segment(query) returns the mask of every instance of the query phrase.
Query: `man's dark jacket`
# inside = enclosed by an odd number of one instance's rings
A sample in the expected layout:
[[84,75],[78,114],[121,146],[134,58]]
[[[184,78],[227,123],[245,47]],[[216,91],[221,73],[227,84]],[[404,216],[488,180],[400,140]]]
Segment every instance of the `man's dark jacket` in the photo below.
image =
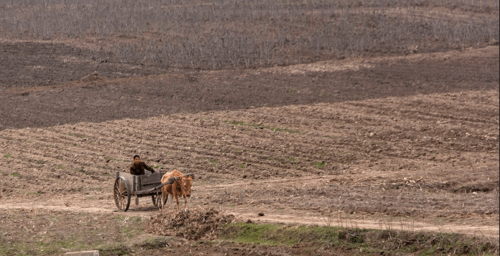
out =
[[145,172],[143,171],[146,169],[152,172],[155,172],[154,169],[149,166],[145,163],[144,162],[140,162],[137,164],[132,164],[130,168],[130,173],[134,175],[144,175]]

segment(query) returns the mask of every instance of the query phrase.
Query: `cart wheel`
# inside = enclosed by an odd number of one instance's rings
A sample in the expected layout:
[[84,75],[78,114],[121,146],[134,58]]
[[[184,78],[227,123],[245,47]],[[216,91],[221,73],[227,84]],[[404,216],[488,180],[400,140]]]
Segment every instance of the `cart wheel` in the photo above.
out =
[[161,209],[162,205],[161,199],[162,201],[162,195],[160,194],[156,195],[155,193],[153,196],[152,194],[152,199],[153,203],[156,208]]
[[115,203],[118,209],[122,211],[127,211],[129,208],[131,199],[131,195],[130,190],[127,184],[123,178],[122,177],[118,177],[115,181],[114,188],[114,197]]

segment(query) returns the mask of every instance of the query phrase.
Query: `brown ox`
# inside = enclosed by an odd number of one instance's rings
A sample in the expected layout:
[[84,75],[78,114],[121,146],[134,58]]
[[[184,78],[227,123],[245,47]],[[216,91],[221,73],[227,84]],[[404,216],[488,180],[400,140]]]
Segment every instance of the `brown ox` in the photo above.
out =
[[161,180],[161,183],[166,183],[171,177],[176,177],[175,181],[171,184],[167,184],[161,188],[162,194],[162,211],[168,199],[168,194],[172,195],[172,198],[176,199],[177,206],[177,210],[179,210],[179,200],[177,196],[182,195],[185,201],[185,209],[187,209],[187,198],[189,198],[191,193],[192,180],[194,179],[194,175],[185,176],[177,170],[175,170],[170,173],[165,173]]

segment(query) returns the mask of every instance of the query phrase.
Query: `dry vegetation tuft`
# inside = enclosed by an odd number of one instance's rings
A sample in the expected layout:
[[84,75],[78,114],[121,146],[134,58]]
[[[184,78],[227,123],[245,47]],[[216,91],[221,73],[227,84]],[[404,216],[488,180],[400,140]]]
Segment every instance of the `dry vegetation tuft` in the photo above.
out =
[[182,237],[191,240],[207,239],[212,240],[223,230],[224,225],[235,221],[235,217],[232,215],[225,214],[216,210],[212,209],[207,210],[200,207],[200,209],[193,209],[185,211],[161,213],[151,218],[147,225],[146,230],[147,232],[159,235],[169,235]]

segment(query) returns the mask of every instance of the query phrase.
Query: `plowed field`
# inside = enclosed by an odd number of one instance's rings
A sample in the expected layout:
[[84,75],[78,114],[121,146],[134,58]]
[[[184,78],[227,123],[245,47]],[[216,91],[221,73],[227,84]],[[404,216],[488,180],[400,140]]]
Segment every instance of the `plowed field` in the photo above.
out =
[[[458,225],[471,219],[478,219],[480,226],[498,224],[498,90],[468,91],[428,94],[366,100],[277,107],[264,107],[241,110],[203,112],[195,114],[175,114],[144,119],[126,119],[95,123],[86,122],[41,128],[27,128],[0,131],[2,152],[2,187],[4,199],[3,208],[14,206],[18,200],[36,203],[48,198],[61,198],[55,205],[85,208],[96,205],[109,212],[114,208],[111,192],[116,171],[128,171],[131,156],[138,153],[153,167],[195,173],[197,177],[192,205],[217,205],[250,218],[257,216],[257,209],[277,218],[283,215],[287,221],[320,220],[324,214],[349,213],[353,218],[362,219],[372,216],[398,216],[422,218],[422,221],[443,218]],[[496,228],[487,232],[498,235]]]
[[[499,133],[498,46],[447,53],[411,55],[406,57],[354,60],[244,71],[216,71],[192,73],[181,70],[166,74],[133,78],[104,78],[66,82],[50,87],[9,88],[1,98],[0,165],[0,211],[10,212],[14,209],[34,209],[115,214],[116,210],[112,196],[115,172],[127,172],[133,155],[138,154],[155,169],[178,170],[196,175],[189,207],[221,209],[241,219],[268,222],[331,225],[449,232],[498,237],[499,211]],[[144,198],[123,215],[132,216],[151,216],[157,213],[149,198]]]

